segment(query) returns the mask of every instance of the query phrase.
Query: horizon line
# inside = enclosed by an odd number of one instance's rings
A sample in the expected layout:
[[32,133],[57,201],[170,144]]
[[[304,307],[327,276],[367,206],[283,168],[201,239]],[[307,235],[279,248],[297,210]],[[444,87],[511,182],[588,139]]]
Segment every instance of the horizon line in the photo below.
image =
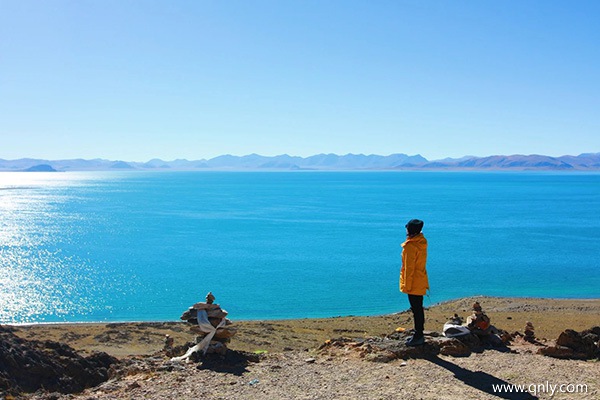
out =
[[388,157],[396,155],[401,155],[409,157],[421,157],[428,161],[457,160],[472,158],[503,157],[523,156],[528,157],[535,156],[555,158],[566,157],[579,157],[585,155],[595,155],[600,154],[600,152],[593,152],[583,152],[577,155],[571,154],[564,154],[559,156],[555,156],[538,153],[534,153],[526,154],[522,153],[504,154],[493,154],[481,156],[473,155],[466,155],[458,157],[449,156],[440,158],[428,159],[419,153],[410,155],[410,154],[398,152],[386,155],[373,153],[368,154],[362,153],[350,153],[342,154],[330,152],[328,153],[318,153],[306,156],[291,155],[287,153],[278,154],[273,156],[263,155],[255,152],[242,155],[237,155],[229,153],[222,154],[209,158],[199,158],[195,159],[181,158],[175,158],[171,160],[165,159],[158,157],[153,157],[145,161],[103,158],[104,157],[85,158],[81,157],[65,158],[38,158],[34,157],[8,158],[0,158],[0,160],[7,161],[21,161],[28,160],[51,161],[72,161],[77,160],[92,161],[96,160],[101,161],[129,162],[136,163],[147,163],[153,161],[173,162],[176,161],[209,161],[221,157],[234,157],[241,158],[253,156],[268,158],[273,158],[285,156],[293,158],[299,158],[304,159],[319,156],[330,156],[332,155],[340,157],[349,156],[361,156],[368,157],[372,156],[379,157]]

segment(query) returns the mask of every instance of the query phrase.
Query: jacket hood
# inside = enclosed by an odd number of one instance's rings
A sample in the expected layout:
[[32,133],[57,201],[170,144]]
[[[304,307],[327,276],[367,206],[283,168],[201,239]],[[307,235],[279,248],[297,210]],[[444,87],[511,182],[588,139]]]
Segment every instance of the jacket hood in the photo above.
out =
[[416,246],[419,250],[426,250],[427,248],[427,241],[422,232],[412,237],[407,238],[405,242],[401,244],[403,248],[404,247],[408,244]]

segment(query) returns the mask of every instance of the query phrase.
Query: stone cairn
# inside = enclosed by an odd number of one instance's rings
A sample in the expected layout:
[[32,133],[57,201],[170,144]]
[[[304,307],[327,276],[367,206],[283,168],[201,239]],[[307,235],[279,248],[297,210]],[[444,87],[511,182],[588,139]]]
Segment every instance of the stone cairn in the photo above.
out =
[[536,343],[537,342],[535,336],[535,329],[532,323],[533,322],[527,321],[526,324],[524,331],[524,335],[523,339],[528,342],[532,343]]
[[233,327],[231,321],[225,317],[229,314],[218,305],[214,303],[215,297],[210,291],[206,297],[206,301],[197,303],[192,306],[181,315],[180,319],[186,321],[190,324],[191,331],[197,335],[196,339],[196,343],[201,343],[209,333],[202,330],[198,324],[198,312],[205,309],[209,321],[212,327],[216,328],[216,332],[210,342],[205,353],[215,353],[224,355],[227,351],[227,344],[236,333],[237,329]]
[[472,306],[472,313],[467,319],[467,326],[473,333],[480,334],[489,334],[490,330],[490,319],[483,311],[481,306],[479,302],[475,302]]

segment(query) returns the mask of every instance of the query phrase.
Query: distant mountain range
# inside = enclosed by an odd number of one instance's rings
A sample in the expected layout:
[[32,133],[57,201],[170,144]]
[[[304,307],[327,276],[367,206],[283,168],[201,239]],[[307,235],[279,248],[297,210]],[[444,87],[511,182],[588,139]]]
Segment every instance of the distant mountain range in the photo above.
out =
[[573,171],[600,171],[600,153],[586,153],[575,156],[566,155],[559,157],[553,157],[541,155],[520,155],[480,157],[468,156],[456,159],[449,158],[430,161],[419,155],[408,155],[400,153],[386,156],[357,154],[338,155],[334,154],[319,154],[304,158],[287,154],[270,157],[253,154],[243,156],[223,155],[213,158],[190,161],[183,159],[168,161],[153,159],[147,162],[131,162],[100,159],[87,160],[81,159],[59,160],[28,159],[8,160],[0,159],[0,171],[84,171],[107,170],[550,170]]

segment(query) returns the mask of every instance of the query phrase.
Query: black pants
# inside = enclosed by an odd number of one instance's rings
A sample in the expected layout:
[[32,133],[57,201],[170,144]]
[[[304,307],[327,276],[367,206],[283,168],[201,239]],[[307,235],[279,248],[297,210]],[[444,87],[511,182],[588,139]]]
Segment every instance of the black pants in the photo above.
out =
[[417,295],[409,295],[408,296],[411,308],[414,318],[415,331],[417,335],[421,335],[424,330],[424,323],[425,317],[424,319],[423,300],[423,296]]

